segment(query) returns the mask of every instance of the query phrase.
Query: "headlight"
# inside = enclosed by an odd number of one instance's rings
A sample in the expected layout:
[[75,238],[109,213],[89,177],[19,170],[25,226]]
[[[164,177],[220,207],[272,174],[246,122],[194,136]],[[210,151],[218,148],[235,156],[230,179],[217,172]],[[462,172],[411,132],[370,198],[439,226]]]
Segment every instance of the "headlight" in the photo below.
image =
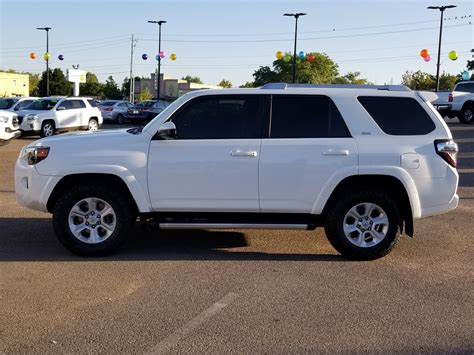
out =
[[30,115],[32,114],[28,115],[24,118],[26,118],[26,120],[30,121],[38,119],[38,116],[36,115]]
[[0,123],[8,123],[9,119],[9,117],[5,117],[1,116],[0,119]]
[[30,165],[34,165],[47,158],[48,157],[50,148],[46,147],[39,146],[37,147],[28,147],[24,148],[22,155],[22,159],[26,161]]

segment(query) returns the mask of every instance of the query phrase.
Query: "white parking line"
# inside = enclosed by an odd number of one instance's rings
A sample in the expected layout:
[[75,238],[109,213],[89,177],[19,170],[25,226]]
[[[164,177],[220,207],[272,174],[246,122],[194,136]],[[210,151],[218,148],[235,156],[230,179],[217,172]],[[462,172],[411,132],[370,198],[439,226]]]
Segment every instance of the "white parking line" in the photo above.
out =
[[188,322],[182,327],[177,330],[164,339],[153,348],[146,353],[149,354],[164,354],[170,350],[174,346],[184,337],[189,333],[196,329],[205,322],[209,319],[215,315],[232,302],[239,296],[235,293],[229,293],[220,300]]

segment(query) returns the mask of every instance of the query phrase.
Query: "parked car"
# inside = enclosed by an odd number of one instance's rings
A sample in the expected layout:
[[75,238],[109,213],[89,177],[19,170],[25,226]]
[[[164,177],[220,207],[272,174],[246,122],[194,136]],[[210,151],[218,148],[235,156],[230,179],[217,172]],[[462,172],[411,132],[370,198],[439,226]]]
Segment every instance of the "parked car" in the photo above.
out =
[[37,97],[9,97],[5,98],[0,98],[0,110],[16,111],[20,111],[21,110],[30,104],[34,101],[38,99]]
[[161,229],[268,228],[312,230],[322,225],[330,242],[343,256],[353,259],[376,259],[388,254],[396,245],[402,232],[414,236],[414,220],[448,212],[458,206],[456,161],[458,149],[446,124],[424,95],[402,86],[351,86],[270,84],[256,89],[206,90],[189,93],[180,98],[147,125],[126,130],[103,131],[96,134],[72,134],[66,139],[54,137],[34,142],[23,148],[15,170],[16,200],[23,206],[53,214],[53,227],[58,238],[70,251],[82,255],[95,256],[110,253],[122,245],[138,217]]
[[127,115],[127,119],[133,122],[149,122],[160,113],[168,106],[169,106],[169,102],[164,101],[160,100],[160,101],[151,100],[149,101],[144,101],[137,104],[128,110]]
[[99,103],[98,106],[101,112],[102,116],[104,120],[111,120],[116,122],[119,124],[123,124],[127,117],[127,113],[128,109],[134,106],[129,102],[121,100],[108,100]]
[[61,132],[82,129],[93,131],[97,130],[103,122],[102,116],[94,101],[89,98],[74,97],[60,98],[51,97],[37,100],[32,103],[23,110],[18,112],[18,117],[22,134],[38,134],[42,137],[52,136],[56,132]]
[[439,111],[442,116],[447,116],[450,118],[458,117],[459,121],[465,124],[469,124],[474,122],[474,81],[462,81],[456,84],[452,92],[437,92],[438,99],[433,102],[433,104]]
[[4,110],[0,110],[0,145],[2,145],[6,142],[12,139],[19,137],[21,133],[19,129],[18,117],[15,113],[8,111]]

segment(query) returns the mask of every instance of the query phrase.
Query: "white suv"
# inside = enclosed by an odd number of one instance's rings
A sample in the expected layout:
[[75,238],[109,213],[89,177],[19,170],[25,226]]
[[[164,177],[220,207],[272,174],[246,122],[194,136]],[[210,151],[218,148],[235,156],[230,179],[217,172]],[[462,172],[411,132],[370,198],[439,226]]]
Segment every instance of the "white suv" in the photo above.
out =
[[103,122],[103,118],[97,106],[96,102],[88,98],[73,97],[63,98],[52,98],[43,98],[35,101],[24,109],[18,112],[18,118],[20,122],[20,128],[23,134],[38,134],[42,137],[52,136],[55,132],[59,132],[83,129],[94,131],[98,129]]
[[53,214],[53,227],[60,241],[73,253],[92,256],[109,253],[121,245],[137,217],[160,229],[215,228],[257,228],[312,229],[323,225],[332,245],[346,257],[356,259],[374,259],[385,255],[395,246],[402,232],[414,236],[413,220],[449,211],[458,206],[456,159],[457,147],[447,126],[432,105],[420,94],[404,87],[350,86],[308,86],[272,84],[257,89],[204,90],[187,94],[174,102],[145,127],[43,139],[23,148],[16,164],[15,179],[16,198],[21,205]]

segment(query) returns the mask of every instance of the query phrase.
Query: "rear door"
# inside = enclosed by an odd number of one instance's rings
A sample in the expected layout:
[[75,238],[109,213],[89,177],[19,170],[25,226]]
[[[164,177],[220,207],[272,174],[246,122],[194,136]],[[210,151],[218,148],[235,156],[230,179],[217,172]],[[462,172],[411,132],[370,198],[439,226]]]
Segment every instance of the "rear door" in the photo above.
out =
[[262,212],[311,213],[315,203],[326,183],[332,179],[339,178],[349,171],[357,174],[358,164],[358,153],[356,144],[349,131],[341,115],[330,98],[322,95],[298,95],[283,94],[272,96],[270,122],[267,138],[262,140],[259,174],[260,208]]

